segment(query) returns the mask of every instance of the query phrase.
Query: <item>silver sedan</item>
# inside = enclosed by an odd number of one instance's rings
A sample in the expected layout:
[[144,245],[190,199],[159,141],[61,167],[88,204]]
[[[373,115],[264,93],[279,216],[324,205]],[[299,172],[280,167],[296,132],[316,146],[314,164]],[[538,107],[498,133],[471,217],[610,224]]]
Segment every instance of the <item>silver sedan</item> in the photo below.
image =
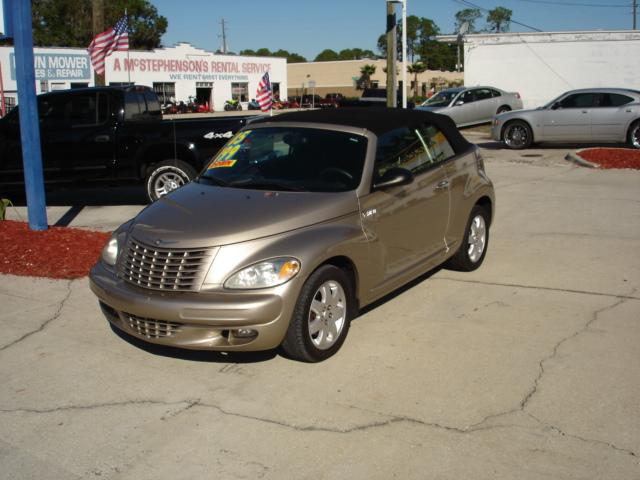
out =
[[508,148],[519,149],[527,148],[535,142],[618,143],[628,142],[633,148],[640,148],[640,91],[628,89],[599,88],[568,91],[543,106],[532,110],[524,110],[496,115],[492,125],[492,138],[497,141],[502,141]]
[[519,94],[515,92],[506,92],[494,87],[479,86],[477,87],[459,87],[442,90],[415,109],[435,112],[449,116],[455,122],[458,127],[491,122],[494,115],[524,108]]

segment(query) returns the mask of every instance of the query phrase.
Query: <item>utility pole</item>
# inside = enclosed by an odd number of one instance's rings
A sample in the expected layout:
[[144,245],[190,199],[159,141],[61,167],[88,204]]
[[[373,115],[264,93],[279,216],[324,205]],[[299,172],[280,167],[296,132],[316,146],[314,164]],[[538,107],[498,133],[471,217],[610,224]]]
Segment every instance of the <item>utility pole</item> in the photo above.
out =
[[[104,31],[104,0],[92,0],[92,12],[93,38]],[[97,86],[101,86],[105,85],[105,76],[101,75],[94,71],[94,84]]]
[[224,18],[222,18],[221,22],[222,30],[222,34],[221,36],[222,40],[222,44],[221,53],[222,53],[226,54],[228,50],[227,45],[226,37],[225,22]]
[[387,93],[387,107],[396,108],[397,106],[396,67],[396,58],[397,54],[396,37],[396,25],[395,6],[393,2],[387,0],[386,4],[387,16],[386,41],[387,39],[387,83],[386,87]]
[[635,30],[637,29],[636,25],[637,17],[637,0],[633,0],[633,30]]

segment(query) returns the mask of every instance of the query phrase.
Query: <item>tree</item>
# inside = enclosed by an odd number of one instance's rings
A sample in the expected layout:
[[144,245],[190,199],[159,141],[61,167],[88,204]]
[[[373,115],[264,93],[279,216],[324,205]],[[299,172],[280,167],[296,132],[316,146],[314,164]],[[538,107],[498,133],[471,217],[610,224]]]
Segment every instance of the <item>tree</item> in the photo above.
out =
[[462,25],[466,22],[468,23],[468,33],[476,33],[475,23],[482,15],[479,8],[468,8],[456,12],[455,17],[455,33],[459,32]]
[[[427,18],[414,16],[407,17],[407,50],[408,60],[414,63],[415,55],[424,60],[421,55],[434,44],[438,42],[433,38],[440,33],[440,30],[433,20]],[[397,36],[398,60],[402,60],[402,22],[399,21],[397,27]],[[382,34],[378,39],[377,46],[383,56],[386,56],[387,52],[386,35]]]
[[339,57],[337,52],[331,49],[325,49],[316,56],[314,60],[316,62],[330,61],[334,61],[339,60]]
[[277,57],[282,58],[286,58],[288,63],[299,63],[308,61],[304,57],[296,53],[292,53],[282,49],[272,52],[267,48],[262,47],[256,51],[251,49],[244,49],[240,51],[239,55],[252,56]]
[[360,77],[357,82],[356,88],[361,89],[370,88],[371,82],[371,76],[375,74],[376,69],[375,65],[370,64],[366,64],[360,68]]
[[375,53],[370,50],[363,50],[359,48],[355,48],[351,49],[345,49],[341,50],[338,54],[338,60],[357,60],[365,58],[370,58],[374,59],[376,57]]
[[419,61],[408,66],[407,68],[407,72],[414,75],[414,103],[418,94],[418,74],[422,73],[427,70],[427,66]]
[[509,31],[511,18],[512,14],[512,10],[508,9],[504,7],[497,7],[492,10],[490,10],[486,18],[487,24],[488,29],[497,33]]
[[[95,35],[92,29],[92,2],[85,0],[32,0],[32,17],[34,44],[40,46],[87,47]],[[161,37],[166,31],[169,21],[163,16],[159,15],[157,9],[146,0],[111,0],[104,3],[104,29],[114,25],[124,14],[126,7],[129,20],[129,39],[130,47],[134,49],[153,49],[161,46]]]

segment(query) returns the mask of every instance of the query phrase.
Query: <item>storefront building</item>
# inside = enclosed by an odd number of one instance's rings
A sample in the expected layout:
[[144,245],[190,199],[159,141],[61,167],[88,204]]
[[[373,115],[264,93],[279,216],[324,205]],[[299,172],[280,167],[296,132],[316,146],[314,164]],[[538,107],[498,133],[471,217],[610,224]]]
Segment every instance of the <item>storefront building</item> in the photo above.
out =
[[[149,86],[157,92],[161,103],[194,101],[216,111],[222,111],[226,100],[236,99],[245,105],[256,96],[258,85],[264,73],[268,71],[275,95],[285,98],[287,90],[287,74],[286,59],[269,57],[250,57],[231,55],[220,55],[196,48],[186,42],[172,47],[145,51],[115,52],[105,60],[105,81],[107,85],[120,85],[133,84]],[[34,48],[34,61],[37,94],[55,90],[94,86],[94,72],[86,49],[58,48]],[[6,105],[10,108],[17,102],[17,89],[15,71],[15,59],[13,47],[0,47],[0,72]]]
[[[316,94],[322,97],[331,93],[339,93],[347,97],[359,97],[363,92],[357,88],[358,81],[361,77],[361,70],[366,65],[374,66],[375,70],[370,79],[371,88],[386,88],[386,60],[376,59],[362,59],[358,60],[295,63],[287,64],[288,74],[288,96],[294,96]],[[424,97],[431,88],[438,90],[453,85],[462,84],[463,74],[458,72],[427,70],[418,74],[417,82],[414,74],[407,74],[407,92],[410,97],[417,92],[418,96]],[[398,80],[401,81],[402,64],[398,62],[397,66]]]

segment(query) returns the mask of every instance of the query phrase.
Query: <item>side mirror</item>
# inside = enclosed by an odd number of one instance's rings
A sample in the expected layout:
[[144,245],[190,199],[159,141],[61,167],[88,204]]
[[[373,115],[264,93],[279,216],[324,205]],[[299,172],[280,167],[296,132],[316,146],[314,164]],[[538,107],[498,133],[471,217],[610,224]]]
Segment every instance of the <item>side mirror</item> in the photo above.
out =
[[454,105],[456,106],[460,106],[464,104],[465,102],[461,100],[457,100],[459,101],[456,101]]
[[398,167],[387,170],[377,181],[374,182],[373,189],[377,190],[409,184],[414,180],[413,174],[409,170],[402,168],[396,168]]

